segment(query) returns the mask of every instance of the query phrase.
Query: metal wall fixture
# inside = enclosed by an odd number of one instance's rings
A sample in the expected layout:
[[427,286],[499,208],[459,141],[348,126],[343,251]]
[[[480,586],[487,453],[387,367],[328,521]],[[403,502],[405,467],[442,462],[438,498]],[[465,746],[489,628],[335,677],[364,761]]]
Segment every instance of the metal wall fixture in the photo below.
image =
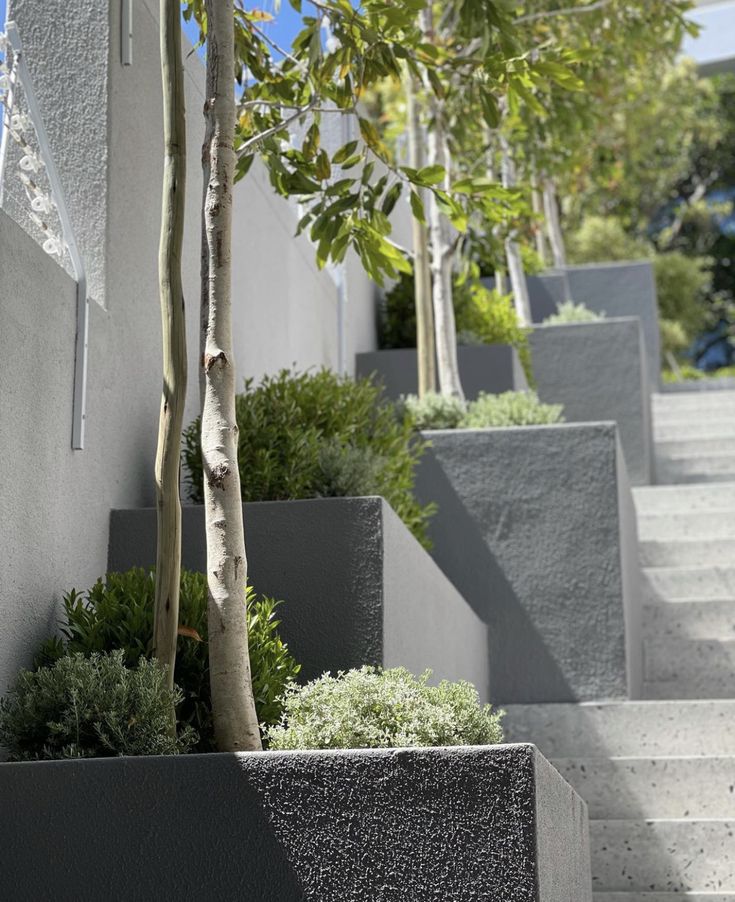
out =
[[133,55],[133,0],[121,0],[121,62],[123,66],[131,66]]

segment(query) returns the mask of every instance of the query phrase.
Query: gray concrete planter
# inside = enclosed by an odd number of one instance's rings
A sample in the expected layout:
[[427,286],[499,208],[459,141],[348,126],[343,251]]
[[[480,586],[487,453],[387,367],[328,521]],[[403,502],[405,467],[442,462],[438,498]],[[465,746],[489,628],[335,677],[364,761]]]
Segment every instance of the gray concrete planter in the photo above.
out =
[[[557,311],[559,305],[571,298],[571,291],[565,270],[550,270],[537,276],[526,276],[526,281],[533,322],[540,322]],[[494,288],[495,282],[493,277],[481,280],[490,289]]]
[[[282,634],[302,667],[302,677],[311,680],[325,671],[347,669],[363,665],[404,666],[416,674],[430,667],[437,678],[466,679],[475,684],[484,700],[488,697],[488,644],[486,627],[382,497],[252,503],[244,505],[250,582],[260,592],[286,601],[279,611]],[[115,511],[111,513],[108,569],[113,571],[154,564],[156,518],[154,509]],[[202,572],[206,571],[203,507],[191,506],[183,509],[183,566]]]
[[615,425],[611,423],[425,432],[432,445],[419,470],[419,494],[423,501],[434,500],[440,506],[431,528],[434,558],[490,629],[490,696],[497,703],[561,702],[640,695],[642,661],[640,581],[635,512]]
[[0,821],[0,898],[21,902],[49,899],[79,902],[235,899],[262,902],[510,902],[592,902],[586,805],[532,745],[477,748],[244,754],[0,764],[0,797],[5,815]]
[[[459,345],[458,358],[461,379],[467,398],[475,398],[481,392],[500,392],[527,389],[527,382],[515,348],[502,345]],[[356,376],[361,377],[375,375],[383,384],[388,397],[394,399],[402,395],[417,393],[417,362],[415,349],[393,349],[356,354]]]
[[616,318],[598,322],[536,327],[530,337],[534,373],[540,398],[546,402],[564,404],[566,421],[574,422],[616,421],[631,485],[645,485],[652,481],[653,469],[651,404],[645,351],[639,318]]
[[660,340],[657,299],[653,267],[650,261],[588,264],[567,267],[566,272],[572,298],[578,303],[583,303],[593,311],[604,311],[610,317],[622,317],[635,316],[640,317],[648,361],[648,373],[651,386],[657,390],[660,379]]

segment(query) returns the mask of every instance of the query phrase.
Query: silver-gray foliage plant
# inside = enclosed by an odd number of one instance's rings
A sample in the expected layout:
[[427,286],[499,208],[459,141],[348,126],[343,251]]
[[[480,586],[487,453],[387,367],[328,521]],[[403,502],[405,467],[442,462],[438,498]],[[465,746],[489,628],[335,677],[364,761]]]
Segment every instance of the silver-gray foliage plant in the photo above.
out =
[[403,408],[418,430],[436,429],[477,428],[541,425],[563,422],[563,405],[546,404],[540,401],[536,393],[531,391],[519,392],[510,391],[498,394],[480,393],[477,399],[466,404],[456,398],[430,393],[420,398],[412,394],[403,398]]
[[178,754],[190,751],[198,735],[189,726],[179,730],[178,736],[169,733],[174,706],[181,701],[180,689],[168,690],[165,670],[158,662],[142,657],[135,668],[125,667],[122,649],[108,653],[96,653],[88,657],[80,653],[61,657],[52,666],[42,667],[35,671],[21,671],[13,688],[0,702],[0,745],[7,749],[9,758],[16,761],[46,759]]
[[370,748],[432,746],[485,745],[503,742],[503,734],[500,722],[503,712],[481,704],[476,690],[470,683],[442,681],[436,686],[429,686],[430,670],[417,678],[403,668],[383,669],[366,666],[332,676],[328,673],[303,686],[293,686],[286,692],[282,722],[268,730],[266,738],[271,750]]
[[546,325],[555,325],[597,322],[606,319],[606,314],[604,311],[596,312],[591,310],[583,303],[576,303],[570,299],[558,305],[557,312],[547,317],[543,322]]

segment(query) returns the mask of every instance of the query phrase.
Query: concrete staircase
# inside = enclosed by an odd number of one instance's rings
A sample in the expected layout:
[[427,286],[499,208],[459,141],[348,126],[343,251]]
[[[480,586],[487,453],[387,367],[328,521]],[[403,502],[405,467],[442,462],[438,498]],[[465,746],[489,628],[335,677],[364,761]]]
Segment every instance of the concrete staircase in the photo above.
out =
[[589,805],[595,902],[735,902],[735,391],[658,394],[653,399],[657,475],[662,485],[635,490],[643,581],[644,700],[638,701],[509,707],[509,739],[535,741]]

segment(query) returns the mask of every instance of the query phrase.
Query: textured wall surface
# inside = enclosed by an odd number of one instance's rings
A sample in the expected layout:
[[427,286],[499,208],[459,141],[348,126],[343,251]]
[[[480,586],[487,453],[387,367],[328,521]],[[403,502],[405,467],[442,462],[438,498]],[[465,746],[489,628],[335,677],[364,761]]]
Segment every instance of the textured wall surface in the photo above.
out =
[[[302,665],[302,678],[311,679],[324,672],[366,665],[404,666],[416,674],[431,667],[437,679],[467,679],[475,684],[484,700],[488,694],[488,644],[486,627],[382,498],[354,498],[244,504],[250,582],[259,592],[285,600],[279,611],[283,636]],[[155,510],[113,511],[111,516],[109,570],[124,570],[133,565],[152,565],[155,533]],[[184,511],[183,566],[204,572],[206,568],[202,507],[185,507]]]
[[648,361],[648,373],[651,386],[656,391],[659,385],[660,363],[660,339],[656,290],[652,264],[648,261],[590,264],[566,267],[566,272],[572,296],[575,302],[584,304],[594,311],[603,311],[610,317],[623,317],[636,316],[640,318]]
[[650,393],[640,320],[636,318],[622,318],[590,323],[539,326],[531,334],[532,363],[539,396],[544,402],[565,404],[565,417],[568,422],[616,421],[631,483],[644,486],[652,481],[652,427]]
[[86,902],[113,899],[140,902],[164,899],[246,899],[261,902],[535,902],[592,902],[585,804],[531,745],[509,745],[484,748],[278,753],[113,759],[0,765],[0,798],[14,816],[0,819],[0,896],[19,902],[38,902],[53,888],[54,899]]
[[[458,346],[458,355],[460,374],[465,393],[468,398],[475,398],[480,391],[498,392],[527,389],[527,382],[515,348],[501,345]],[[358,354],[356,360],[356,376],[367,376],[375,374],[384,386],[388,397],[395,399],[402,395],[416,393],[418,380],[416,351],[412,349],[392,349]]]
[[629,500],[630,492],[614,423],[478,430],[437,431],[424,433],[433,445],[420,467],[419,492],[422,501],[436,500],[440,508],[431,525],[434,558],[490,629],[490,698],[497,703],[558,701],[635,696],[640,692],[640,673],[628,663],[640,659],[639,574],[632,503],[620,504],[620,492]]

